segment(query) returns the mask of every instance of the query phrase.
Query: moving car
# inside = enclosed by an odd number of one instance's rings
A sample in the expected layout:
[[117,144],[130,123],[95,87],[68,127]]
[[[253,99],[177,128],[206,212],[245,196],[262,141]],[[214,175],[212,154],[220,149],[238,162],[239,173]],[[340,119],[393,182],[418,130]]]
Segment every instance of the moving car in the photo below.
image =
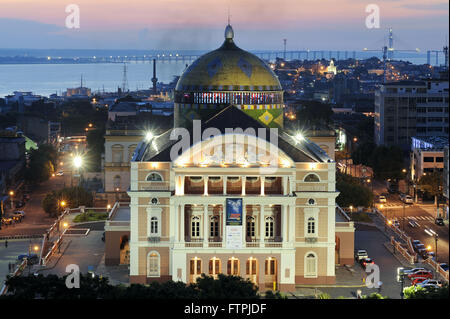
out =
[[64,174],[65,173],[61,170],[59,171],[58,171],[56,175],[59,176],[63,176]]
[[355,260],[359,261],[358,262],[362,259],[367,258],[369,257],[367,251],[365,250],[357,250],[355,253]]
[[374,261],[370,258],[363,258],[365,259],[361,259],[360,262],[361,265],[365,270],[367,266],[369,264],[374,264]]
[[433,278],[433,273],[427,270],[418,270],[418,271],[408,274],[408,278],[413,279],[419,277],[431,279]]
[[386,197],[384,195],[380,195],[378,198],[378,202],[382,203],[386,203],[387,201]]
[[16,211],[12,214],[17,214],[22,216],[24,219],[26,215],[27,214],[23,211]]
[[443,226],[444,226],[444,223],[443,218],[439,217],[435,219],[435,221],[436,225]]
[[413,198],[409,195],[405,195],[402,200],[404,203],[409,204],[413,204]]

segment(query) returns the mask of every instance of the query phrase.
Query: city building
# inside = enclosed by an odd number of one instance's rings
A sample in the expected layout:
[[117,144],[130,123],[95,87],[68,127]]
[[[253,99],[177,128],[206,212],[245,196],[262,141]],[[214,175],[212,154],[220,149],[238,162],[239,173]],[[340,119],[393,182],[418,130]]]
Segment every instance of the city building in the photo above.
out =
[[426,137],[420,138],[416,137],[412,137],[411,150],[410,171],[411,175],[410,177],[412,181],[416,181],[425,174],[435,172],[443,172],[444,168],[444,148],[448,146],[448,138],[440,137]]
[[400,81],[383,84],[375,93],[375,141],[377,145],[398,145],[405,151],[410,151],[411,137],[416,137],[420,138],[425,137],[440,136],[444,137],[448,136],[449,96],[449,84],[448,79],[441,79],[417,81]]
[[449,220],[449,147],[448,145],[444,147],[444,160],[443,181],[443,193],[445,200],[445,209],[444,207],[445,213],[445,218]]
[[303,136],[288,134],[283,128],[283,92],[276,76],[264,61],[234,45],[232,28],[229,24],[225,31],[225,41],[220,48],[204,55],[194,62],[180,77],[175,92],[175,122],[173,128],[142,141],[136,149],[131,162],[129,206],[115,204],[105,225],[105,264],[130,263],[130,283],[145,283],[171,280],[192,283],[203,273],[216,277],[220,273],[242,276],[257,284],[262,291],[274,285],[281,291],[294,291],[297,284],[331,284],[336,282],[335,264],[353,264],[354,240],[354,225],[336,207],[335,199],[339,194],[335,187],[336,164],[321,148]]
[[159,115],[155,115],[148,111],[151,109],[148,103],[133,102],[121,102],[110,106],[108,114],[108,121],[106,126],[105,141],[105,149],[103,165],[104,181],[104,194],[97,193],[97,196],[107,200],[110,203],[122,199],[127,199],[128,197],[126,193],[130,185],[130,162],[134,152],[138,144],[150,130],[155,134],[157,134],[172,126],[172,118],[169,116]]

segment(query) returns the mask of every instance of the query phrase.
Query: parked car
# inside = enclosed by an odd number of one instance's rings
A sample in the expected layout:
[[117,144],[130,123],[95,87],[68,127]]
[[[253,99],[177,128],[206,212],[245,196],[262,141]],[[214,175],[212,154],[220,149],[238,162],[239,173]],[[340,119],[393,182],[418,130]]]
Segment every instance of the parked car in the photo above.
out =
[[65,173],[61,170],[59,171],[58,171],[56,175],[59,176],[63,176],[64,174]]
[[418,267],[416,268],[403,270],[403,273],[409,275],[407,274],[411,274],[418,271],[425,270],[427,269],[424,268]]
[[378,202],[382,203],[386,203],[387,201],[386,197],[382,195],[381,194],[378,198]]
[[413,279],[418,277],[422,277],[430,279],[434,278],[433,277],[433,273],[427,270],[418,270],[418,271],[408,274],[408,278]]
[[441,287],[438,285],[430,284],[426,284],[421,286],[419,286],[427,290],[431,290],[438,289]]
[[367,251],[365,250],[357,250],[355,253],[355,260],[359,261],[358,262],[362,259],[367,258],[369,257]]
[[400,222],[398,220],[394,220],[394,226],[400,228]]
[[418,249],[417,253],[424,259],[427,259],[428,257],[428,250],[424,248],[420,248],[422,249]]
[[422,286],[422,287],[426,285],[435,285],[440,287],[442,286],[442,282],[438,280],[434,279],[428,279],[424,281],[423,281],[420,283],[418,283],[418,286]]
[[22,216],[24,219],[26,217],[26,213],[23,211],[16,211],[12,214],[18,214]]
[[413,204],[413,202],[414,202],[412,197],[409,195],[405,195],[402,200],[404,203],[409,204]]
[[412,240],[412,244],[414,248],[419,244],[421,244],[420,240]]
[[439,217],[435,219],[435,221],[436,225],[443,226],[444,226],[444,222],[443,218]]
[[411,282],[413,286],[417,285],[427,280],[429,280],[428,278],[424,277],[417,277],[413,279],[412,278]]
[[414,246],[414,250],[418,253],[420,252],[418,251],[425,249],[426,251],[425,246],[425,245],[421,243],[418,244]]
[[425,259],[432,258],[432,259],[435,258],[435,252],[429,251],[428,251],[425,256],[426,257],[422,257]]
[[14,222],[21,222],[23,218],[23,216],[19,214],[14,214],[14,213],[9,217],[12,218]]
[[448,264],[444,263],[440,263],[440,267],[445,271],[447,272],[449,271],[449,267]]
[[13,219],[8,217],[4,217],[3,219],[2,217],[2,224],[5,225],[11,225],[13,223]]
[[401,193],[399,194],[399,198],[402,202],[403,200],[406,195],[407,194]]
[[367,266],[369,264],[374,264],[374,261],[370,258],[363,258],[365,259],[361,259],[360,262],[361,265],[365,270]]

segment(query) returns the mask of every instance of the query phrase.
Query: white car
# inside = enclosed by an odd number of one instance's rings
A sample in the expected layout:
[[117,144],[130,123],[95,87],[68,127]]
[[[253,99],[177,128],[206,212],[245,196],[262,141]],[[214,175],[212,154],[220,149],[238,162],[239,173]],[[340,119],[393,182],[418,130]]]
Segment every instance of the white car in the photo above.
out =
[[359,261],[362,259],[368,258],[369,257],[367,251],[365,250],[357,250],[355,254],[355,258],[358,262]]
[[387,201],[386,197],[384,195],[380,195],[378,198],[378,201],[381,203],[386,203]]
[[442,282],[434,279],[428,279],[416,285],[419,286],[423,287],[429,285],[434,285],[440,287],[442,286]]
[[423,268],[417,267],[419,268],[407,269],[402,272],[405,274],[411,274],[416,272],[417,271],[421,271],[426,269],[424,268]]
[[56,175],[59,176],[63,176],[64,174],[65,173],[61,170],[62,171],[58,171]]
[[413,198],[409,195],[407,195],[403,197],[402,201],[407,204],[413,204]]

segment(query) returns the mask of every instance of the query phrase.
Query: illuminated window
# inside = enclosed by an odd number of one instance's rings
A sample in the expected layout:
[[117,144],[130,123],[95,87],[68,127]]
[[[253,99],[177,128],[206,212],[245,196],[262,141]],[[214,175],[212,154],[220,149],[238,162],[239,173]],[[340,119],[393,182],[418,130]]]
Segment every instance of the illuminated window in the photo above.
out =
[[147,277],[158,277],[160,276],[159,272],[160,268],[160,257],[158,253],[156,252],[151,252],[148,254],[147,261]]
[[273,217],[267,217],[265,220],[265,237],[268,238],[273,238],[274,236],[274,221]]
[[304,182],[320,182],[320,180],[318,176],[314,174],[309,174],[304,178]]

